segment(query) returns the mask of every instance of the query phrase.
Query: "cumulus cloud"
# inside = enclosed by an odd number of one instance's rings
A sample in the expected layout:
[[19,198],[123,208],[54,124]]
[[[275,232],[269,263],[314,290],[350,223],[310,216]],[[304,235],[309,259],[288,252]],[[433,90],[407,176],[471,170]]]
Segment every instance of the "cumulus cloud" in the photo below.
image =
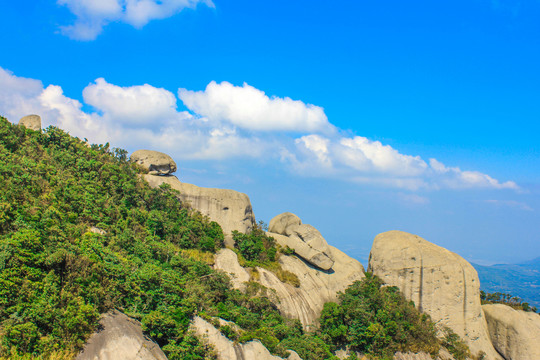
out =
[[186,8],[195,8],[200,2],[210,7],[215,7],[211,0],[57,0],[58,4],[67,7],[76,17],[75,21],[72,25],[60,27],[61,32],[73,39],[82,40],[94,40],[102,31],[104,26],[111,22],[121,22],[129,24],[137,28],[141,28],[152,20],[170,17]]
[[264,92],[245,83],[241,86],[235,86],[228,82],[217,83],[213,81],[202,91],[192,91],[184,89],[179,89],[179,97],[190,110],[203,116],[214,122],[228,122],[240,128],[258,131],[272,131],[327,132],[333,130],[322,108],[311,104],[306,104],[301,101],[289,98],[269,97]]
[[83,91],[83,96],[85,103],[90,105],[117,121],[130,124],[141,124],[146,125],[164,118],[176,117],[177,107],[176,98],[173,93],[161,88],[157,88],[146,84],[140,86],[122,87],[108,83],[102,78],[98,78],[95,82],[86,87]]
[[[42,114],[44,126],[55,125],[75,135],[97,143],[112,142],[113,146],[128,148],[150,148],[170,153],[176,159],[189,159],[224,160],[236,158],[269,159],[279,166],[285,165],[294,172],[303,176],[315,176],[410,190],[427,189],[504,189],[519,190],[518,185],[511,181],[502,182],[484,173],[447,166],[436,159],[425,161],[418,156],[403,154],[390,146],[359,136],[344,136],[329,123],[322,108],[287,98],[268,97],[265,93],[246,84],[236,87],[228,83],[210,83],[204,91],[179,90],[179,96],[190,111],[178,111],[176,96],[170,91],[147,84],[123,87],[109,83],[104,78],[98,78],[84,89],[82,95],[85,104],[93,107],[93,111],[83,111],[83,103],[64,94],[60,86],[54,85],[44,86],[41,81],[20,77],[0,68],[0,113],[15,122],[21,117],[30,113]],[[424,198],[410,196],[401,200],[418,203],[426,202]]]
[[405,155],[388,145],[359,136],[326,138],[319,135],[309,135],[298,138],[295,143],[297,148],[293,150],[285,149],[282,158],[290,164],[295,171],[301,174],[311,174],[317,176],[329,176],[347,179],[354,182],[363,183],[369,183],[412,190],[425,189],[435,190],[443,188],[458,189],[475,188],[498,189],[508,189],[519,190],[518,185],[513,181],[500,182],[486,174],[476,171],[464,171],[457,167],[448,167],[435,159],[430,159],[429,164],[418,156]]

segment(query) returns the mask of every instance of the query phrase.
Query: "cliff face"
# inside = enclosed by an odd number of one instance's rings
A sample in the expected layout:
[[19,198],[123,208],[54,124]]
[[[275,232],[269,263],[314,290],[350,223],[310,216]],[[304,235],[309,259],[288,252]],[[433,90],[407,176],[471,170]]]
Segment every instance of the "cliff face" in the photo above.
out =
[[431,243],[415,235],[399,231],[390,231],[379,235],[375,238],[370,255],[368,270],[382,279],[385,283],[398,287],[406,297],[414,302],[418,309],[430,315],[433,320],[439,325],[448,327],[465,340],[474,355],[481,351],[486,353],[488,359],[502,359],[491,344],[487,328],[487,324],[480,303],[479,285],[478,275],[472,266],[458,255]]
[[216,222],[222,227],[225,237],[225,243],[229,246],[233,245],[231,233],[234,230],[245,233],[250,231],[255,223],[255,219],[249,197],[245,194],[232,190],[219,189],[198,187],[198,186],[181,182],[174,176],[156,176],[148,174],[143,177],[152,187],[158,187],[162,184],[168,184],[174,189],[180,192],[179,199],[184,202],[189,203],[192,207]]
[[535,313],[521,311],[502,304],[490,304],[482,306],[486,317],[491,340],[494,346],[506,360],[527,360],[540,359],[540,315]]

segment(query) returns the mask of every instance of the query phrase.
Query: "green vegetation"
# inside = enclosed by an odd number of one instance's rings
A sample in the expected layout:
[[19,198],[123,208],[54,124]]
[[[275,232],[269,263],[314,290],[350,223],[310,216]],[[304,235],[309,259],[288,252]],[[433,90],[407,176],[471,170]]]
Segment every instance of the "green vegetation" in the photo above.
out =
[[249,234],[243,234],[233,230],[233,238],[235,242],[235,249],[238,256],[240,265],[250,268],[251,276],[253,280],[258,280],[259,273],[255,268],[260,267],[266,269],[274,273],[280,281],[298,287],[300,282],[297,276],[289,271],[283,270],[278,260],[281,254],[292,255],[291,250],[287,247],[282,249],[275,241],[275,239],[267,235],[264,230],[265,226],[261,221],[257,226],[257,223]]
[[[305,333],[299,321],[283,318],[277,309],[272,291],[255,282],[248,283],[245,293],[231,289],[229,278],[223,273],[212,269],[213,254],[223,246],[223,234],[219,225],[179,202],[175,191],[168,186],[152,189],[138,177],[139,169],[128,162],[124,150],[110,149],[108,145],[89,145],[54,127],[38,132],[10,124],[5,118],[0,119],[0,358],[21,359],[71,359],[95,330],[100,314],[115,308],[141,321],[144,331],[160,345],[169,358],[190,360],[215,358],[214,351],[189,332],[189,323],[195,314],[212,321],[218,317],[234,322],[238,327],[227,325],[219,327],[230,339],[240,342],[258,338],[275,355],[286,356],[288,348],[294,350],[305,360],[335,359],[331,352],[345,345],[382,359],[395,350],[436,352],[439,345],[434,339],[433,326],[427,316],[421,314],[393,288],[381,286],[380,280],[368,274],[365,280],[355,283],[339,297],[340,304],[328,303],[322,313],[320,330]],[[249,235],[234,233],[240,261],[256,274],[256,267],[268,268],[284,281],[298,285],[298,277],[282,270],[277,261],[284,251],[258,225]]]
[[349,346],[350,350],[374,355],[379,358],[386,359],[391,359],[396,351],[426,352],[433,355],[438,353],[440,346],[436,336],[435,328],[428,315],[420,313],[414,306],[413,302],[408,302],[396,287],[383,286],[382,280],[366,272],[366,278],[353,284],[343,293],[339,294],[339,304],[330,302],[325,305],[321,315],[321,334],[324,340],[341,347]]
[[529,303],[525,302],[520,298],[516,296],[509,294],[499,292],[491,293],[487,293],[481,290],[480,294],[481,304],[494,304],[498,303],[507,305],[517,310],[529,311],[532,312],[536,312],[539,310],[534,306],[530,306]]

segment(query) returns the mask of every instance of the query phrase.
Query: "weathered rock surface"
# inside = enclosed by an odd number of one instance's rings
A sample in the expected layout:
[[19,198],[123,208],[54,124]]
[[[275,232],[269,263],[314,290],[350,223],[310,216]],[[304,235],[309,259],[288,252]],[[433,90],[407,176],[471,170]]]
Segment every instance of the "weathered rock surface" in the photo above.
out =
[[279,261],[283,269],[296,274],[300,281],[300,286],[296,287],[282,282],[271,272],[264,269],[258,268],[260,275],[260,283],[270,289],[274,289],[279,300],[278,307],[281,313],[287,317],[299,319],[305,328],[315,325],[325,302],[336,301],[338,292],[343,291],[353,282],[364,278],[364,269],[360,263],[332,246],[328,246],[328,252],[334,260],[333,272],[322,271],[299,258],[295,256],[281,256]]
[[460,336],[466,341],[475,356],[480,350],[486,353],[486,359],[501,359],[490,342],[486,321],[483,314],[480,302],[478,276],[476,270],[466,261],[458,255],[412,234],[399,231],[390,231],[378,235],[374,241],[370,255],[368,270],[379,277],[387,284],[396,286],[404,293],[405,297],[413,301],[420,310],[430,315],[433,320],[440,326],[447,326]]
[[[245,360],[249,359],[264,360],[283,360],[282,358],[271,354],[260,341],[256,340],[248,342],[244,344],[234,343],[222,334],[212,324],[197,316],[193,320],[191,327],[195,334],[207,342],[215,348],[218,360]],[[290,356],[286,359],[291,360],[301,360],[299,356],[294,352],[291,351]]]
[[76,360],[115,360],[119,359],[128,360],[166,360],[167,358],[157,344],[153,342],[142,333],[141,326],[139,322],[128,317],[124,314],[118,311],[112,311],[103,315],[99,323],[103,328],[92,335],[84,347],[82,352],[77,356]]
[[317,229],[310,225],[306,224],[302,224],[300,218],[293,214],[287,212],[276,216],[271,221],[269,227],[269,235],[276,237],[282,235],[279,240],[282,246],[287,246],[295,251],[296,254],[311,264],[327,271],[331,269],[334,263],[329,253],[328,245],[326,241]]
[[34,115],[29,115],[22,117],[19,121],[18,125],[20,125],[32,130],[37,131],[41,131],[41,117],[38,115],[36,115],[32,114]]
[[250,280],[250,276],[248,271],[239,264],[237,254],[233,251],[229,249],[222,249],[215,255],[215,261],[214,268],[222,270],[230,275],[232,284],[234,288],[240,289],[244,289],[244,283]]
[[533,360],[540,359],[540,315],[534,313],[515,310],[506,305],[500,304],[488,304],[482,306],[487,320],[489,331],[493,345],[502,356],[507,360]]
[[174,189],[180,192],[179,199],[184,202],[190,203],[192,207],[219,224],[222,228],[225,235],[225,241],[228,246],[232,246],[233,244],[231,233],[234,230],[244,233],[251,231],[255,223],[255,219],[249,197],[245,194],[233,190],[229,190],[199,187],[194,185],[180,182],[175,176],[160,177],[148,175],[142,177],[153,187],[158,187],[162,184],[167,183]]
[[173,159],[169,155],[157,151],[147,150],[138,150],[133,152],[130,158],[132,162],[136,163],[148,171],[152,175],[166,175],[171,174],[177,171],[177,166]]

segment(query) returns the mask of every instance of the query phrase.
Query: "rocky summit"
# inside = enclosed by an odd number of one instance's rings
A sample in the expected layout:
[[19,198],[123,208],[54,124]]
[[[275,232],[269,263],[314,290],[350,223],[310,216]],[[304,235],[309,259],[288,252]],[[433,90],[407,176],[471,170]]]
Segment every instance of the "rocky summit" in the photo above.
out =
[[29,115],[25,116],[20,119],[18,124],[27,128],[31,130],[37,131],[41,131],[41,117],[38,115],[32,114],[34,115]]

